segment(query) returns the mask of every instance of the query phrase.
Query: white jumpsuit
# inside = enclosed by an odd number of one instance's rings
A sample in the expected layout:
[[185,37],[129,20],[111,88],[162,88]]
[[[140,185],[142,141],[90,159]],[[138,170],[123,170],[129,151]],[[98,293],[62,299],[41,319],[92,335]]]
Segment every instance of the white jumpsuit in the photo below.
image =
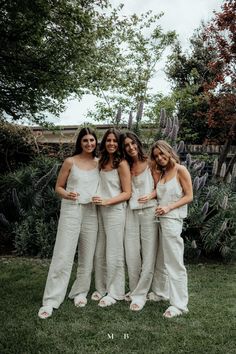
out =
[[[183,259],[184,251],[184,243],[181,236],[183,220],[187,215],[187,205],[174,209],[165,215],[160,217],[159,240],[159,244],[154,276],[152,286],[152,291],[157,295],[170,300],[170,304],[183,311],[187,311],[188,298],[187,279],[187,274]],[[179,200],[183,195],[182,188],[176,176],[175,175],[172,179],[163,184],[159,182],[156,187],[157,189],[157,200],[160,206],[166,206]]]
[[[115,205],[107,206],[99,206],[98,209],[99,229],[94,261],[95,273],[95,289],[103,296],[107,293],[108,295],[117,300],[121,300],[124,298],[125,286],[124,248],[123,244],[124,238],[124,231],[126,211],[126,202],[122,202]],[[110,171],[100,171],[100,176],[99,187],[96,195],[100,196],[104,199],[109,199],[118,195],[122,192],[121,188],[119,175],[117,169],[114,169]]]
[[70,277],[77,245],[78,245],[78,264],[77,277],[72,287],[69,297],[73,298],[82,292],[86,297],[88,291],[89,291],[93,266],[93,259],[96,245],[98,225],[96,206],[91,203],[91,199],[97,189],[99,178],[99,173],[98,168],[87,170],[80,169],[77,165],[73,164],[68,178],[66,190],[80,193],[79,201],[74,201],[62,199],[61,205],[61,209],[53,255],[49,271],[43,297],[43,306],[51,306],[57,309],[63,301],[66,293]]
[[150,288],[153,277],[157,248],[157,225],[155,222],[155,216],[156,200],[153,199],[144,204],[138,204],[137,198],[151,193],[154,189],[154,181],[149,167],[147,167],[140,175],[132,177],[132,196],[128,204],[125,231],[125,251],[129,282],[130,296],[133,302],[134,301],[145,303],[147,294]]

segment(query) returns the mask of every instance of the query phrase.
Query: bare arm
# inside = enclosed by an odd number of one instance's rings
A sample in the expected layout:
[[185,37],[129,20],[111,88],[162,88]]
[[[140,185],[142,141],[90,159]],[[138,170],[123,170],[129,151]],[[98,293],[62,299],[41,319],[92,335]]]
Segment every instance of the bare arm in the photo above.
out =
[[98,196],[93,197],[92,199],[95,204],[100,205],[106,206],[113,205],[123,202],[127,200],[131,197],[131,178],[130,169],[128,164],[126,160],[122,160],[118,168],[118,172],[120,180],[122,192],[118,195],[112,198],[108,199],[105,200]]
[[74,200],[76,200],[78,195],[78,193],[74,192],[69,192],[65,190],[67,180],[72,166],[73,162],[71,158],[67,158],[63,163],[58,175],[55,188],[56,193],[61,197],[65,199]]
[[192,183],[190,174],[186,168],[186,167],[180,165],[178,171],[179,181],[182,187],[183,191],[183,197],[181,198],[177,201],[167,206],[161,206],[157,207],[156,212],[157,210],[157,214],[162,215],[166,214],[170,211],[177,208],[189,203],[193,200],[193,194]]

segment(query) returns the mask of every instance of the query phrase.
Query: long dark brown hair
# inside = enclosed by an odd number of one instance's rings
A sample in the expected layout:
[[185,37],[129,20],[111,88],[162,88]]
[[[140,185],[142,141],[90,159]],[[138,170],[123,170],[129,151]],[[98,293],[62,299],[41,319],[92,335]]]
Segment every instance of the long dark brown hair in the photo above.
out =
[[96,148],[93,150],[92,155],[94,157],[96,156],[97,144],[98,143],[96,133],[89,127],[85,127],[81,129],[78,135],[75,146],[75,150],[72,156],[82,153],[83,149],[82,151],[81,143],[82,139],[85,135],[91,135],[95,138],[96,144]]
[[147,156],[143,151],[143,147],[142,143],[136,134],[132,132],[128,131],[129,132],[122,133],[120,136],[120,142],[123,156],[127,161],[128,162],[130,167],[132,167],[134,161],[133,160],[127,153],[125,149],[125,139],[128,138],[129,138],[137,145],[138,149],[138,160],[141,161],[145,161],[149,158]]
[[117,129],[113,128],[109,128],[105,133],[100,144],[99,155],[99,169],[103,169],[105,167],[109,160],[109,155],[106,149],[106,141],[109,134],[114,134],[114,135],[116,138],[118,145],[118,149],[114,152],[113,157],[112,167],[115,169],[118,168],[120,163],[122,159],[122,157],[120,145],[120,133]]

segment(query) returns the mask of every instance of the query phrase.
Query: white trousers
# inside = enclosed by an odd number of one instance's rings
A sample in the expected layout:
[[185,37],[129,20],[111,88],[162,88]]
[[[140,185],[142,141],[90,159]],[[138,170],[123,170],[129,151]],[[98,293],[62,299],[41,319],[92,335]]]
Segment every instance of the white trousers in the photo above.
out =
[[129,285],[132,301],[140,299],[142,301],[146,301],[146,296],[150,288],[152,282],[157,250],[157,225],[155,222],[155,207],[143,208],[141,215],[139,210],[131,210],[128,206],[127,213],[125,231],[125,250],[126,262],[128,271]]
[[91,275],[93,268],[93,260],[96,244],[98,227],[97,212],[96,206],[91,203],[85,205],[79,204],[72,204],[71,202],[63,200],[61,206],[61,210],[55,244],[51,264],[50,266],[43,298],[43,305],[49,305],[57,309],[63,301],[65,297],[70,277],[77,245],[79,246],[78,255],[78,262],[77,277],[69,295],[72,298],[81,293],[87,294],[90,287]]
[[164,217],[160,217],[159,234],[159,244],[155,269],[152,287],[152,291],[158,295],[170,300],[170,304],[183,311],[187,310],[188,299],[187,278],[187,272],[183,262],[184,248],[184,243],[181,236],[183,222],[182,219],[175,219]]
[[125,275],[124,252],[124,247],[123,243],[124,239],[124,231],[126,212],[126,203],[121,203],[116,205],[107,207],[101,206],[98,210],[99,229],[94,261],[95,275],[95,288],[103,297],[106,293],[115,299],[120,300],[124,299],[125,287]]

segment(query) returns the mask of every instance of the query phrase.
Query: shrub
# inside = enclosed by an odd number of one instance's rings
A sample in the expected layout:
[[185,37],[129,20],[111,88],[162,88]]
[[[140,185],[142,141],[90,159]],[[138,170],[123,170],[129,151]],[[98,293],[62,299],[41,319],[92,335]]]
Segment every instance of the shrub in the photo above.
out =
[[4,121],[0,119],[0,169],[1,173],[6,173],[10,171],[13,171],[20,167],[21,164],[30,162],[34,156],[38,155],[37,147],[31,130],[27,127],[20,126],[11,124]]
[[0,192],[2,196],[0,203],[0,218],[1,228],[5,235],[11,235],[11,243],[16,249],[16,254],[46,257],[51,255],[56,233],[59,208],[59,200],[54,191],[55,182],[57,174],[58,166],[57,160],[44,157],[38,157],[28,166],[20,169],[12,173],[0,176]]

